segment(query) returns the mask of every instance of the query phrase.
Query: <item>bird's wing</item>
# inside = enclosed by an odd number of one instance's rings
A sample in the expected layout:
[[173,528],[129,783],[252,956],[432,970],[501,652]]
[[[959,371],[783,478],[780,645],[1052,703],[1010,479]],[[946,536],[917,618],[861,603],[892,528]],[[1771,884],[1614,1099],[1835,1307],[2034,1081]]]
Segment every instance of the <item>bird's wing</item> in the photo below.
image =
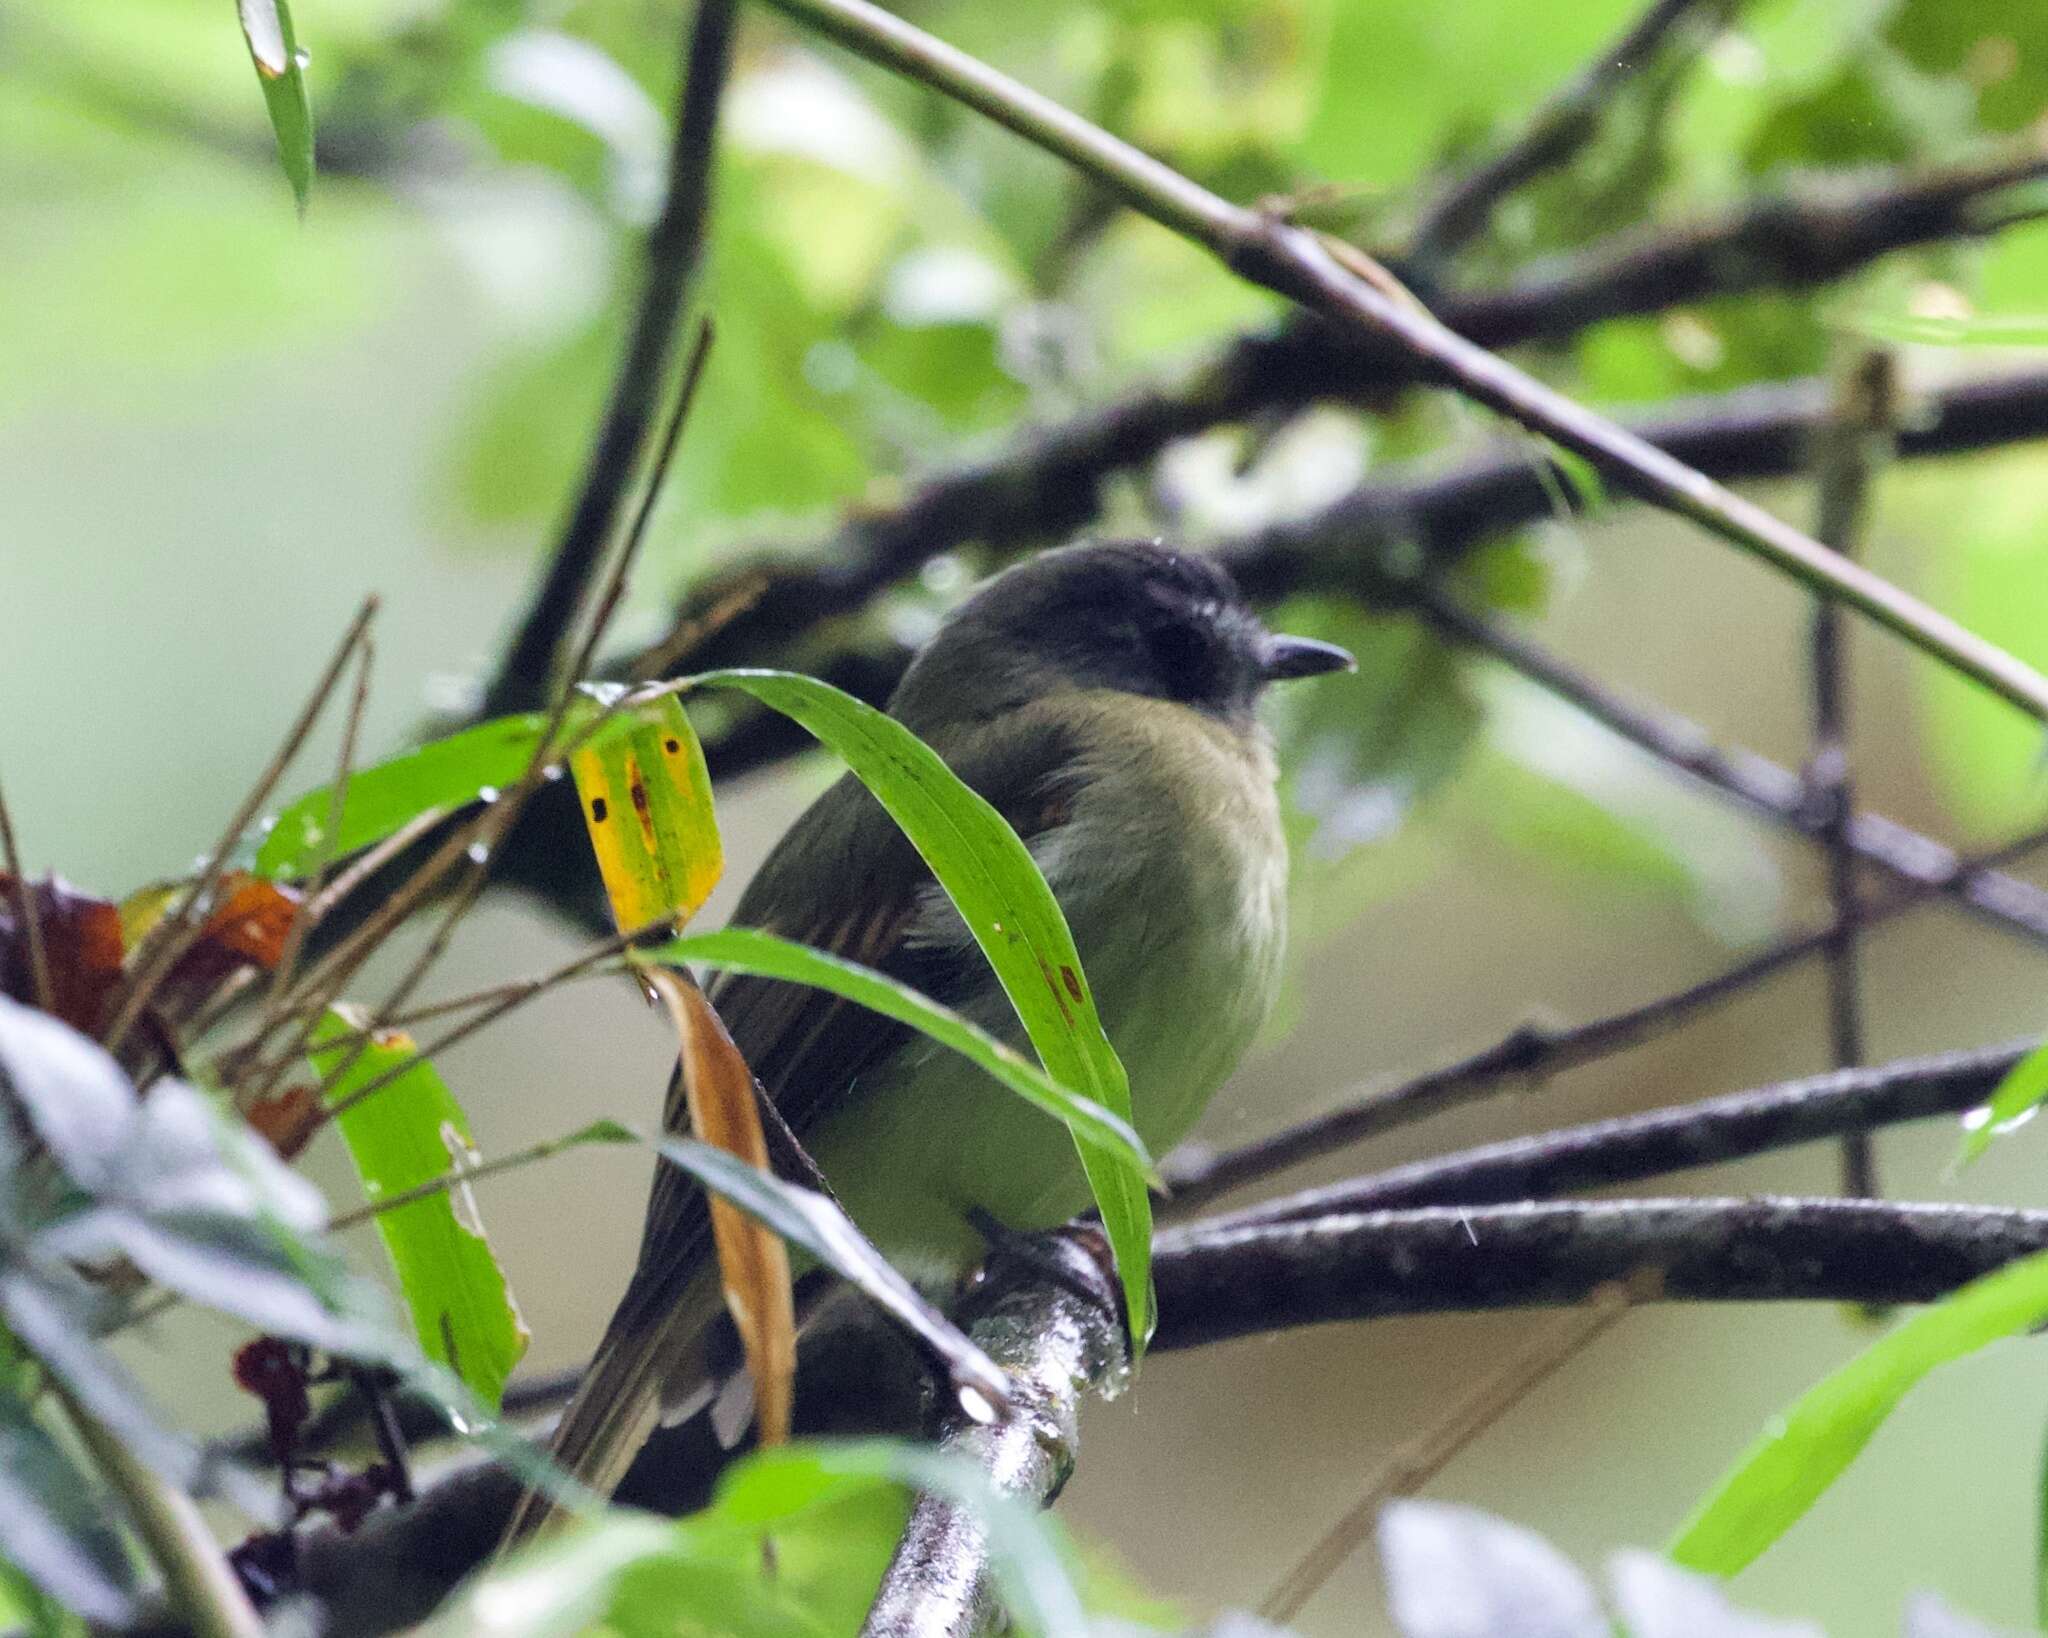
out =
[[[937,889],[933,875],[875,798],[849,774],[830,789],[799,818],[764,862],[733,915],[733,925],[758,927],[880,970],[944,1004],[959,1004],[989,979],[980,952],[926,939]],[[786,981],[727,974],[707,993],[784,1124],[800,1140],[910,1034],[906,1027],[822,990]],[[970,751],[947,760],[964,781],[998,809],[1028,843],[1064,823],[1077,789],[1077,747],[1069,729],[1022,712],[1001,723],[979,725]],[[637,1269],[619,1318],[630,1324],[628,1309],[651,1321],[709,1255],[709,1220],[701,1189],[679,1168],[660,1162],[654,1181]],[[667,1131],[688,1131],[680,1084],[672,1079],[664,1115]]]

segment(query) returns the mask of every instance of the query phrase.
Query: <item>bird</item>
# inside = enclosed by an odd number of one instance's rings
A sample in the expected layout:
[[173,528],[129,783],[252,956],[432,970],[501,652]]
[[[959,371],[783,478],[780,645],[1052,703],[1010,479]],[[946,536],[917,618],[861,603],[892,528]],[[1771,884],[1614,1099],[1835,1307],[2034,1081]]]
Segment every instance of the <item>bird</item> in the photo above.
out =
[[[905,671],[886,708],[1002,814],[1029,848],[1068,920],[1106,1032],[1127,1070],[1135,1129],[1154,1154],[1185,1136],[1261,1029],[1276,996],[1284,951],[1287,861],[1272,742],[1255,709],[1269,684],[1354,668],[1351,655],[1331,643],[1270,632],[1213,557],[1151,541],[1100,541],[1048,549],[991,577],[946,617]],[[900,1269],[927,1280],[965,1271],[984,1253],[990,1223],[1021,1233],[1059,1225],[1090,1204],[1088,1183],[1066,1130],[945,1047],[831,994],[785,981],[726,974],[705,992],[778,1113],[860,1228]],[[928,868],[875,798],[849,773],[816,800],[775,845],[735,907],[732,924],[768,930],[884,971],[1028,1052],[1023,1030],[985,957]],[[555,1461],[595,1492],[609,1495],[666,1410],[671,1420],[704,1402],[722,1297],[703,1192],[678,1167],[659,1161],[633,1278],[551,1440]],[[507,1531],[509,1544],[549,1517],[549,1504],[529,1493]],[[664,1123],[679,1134],[688,1126],[679,1080],[672,1078]]]

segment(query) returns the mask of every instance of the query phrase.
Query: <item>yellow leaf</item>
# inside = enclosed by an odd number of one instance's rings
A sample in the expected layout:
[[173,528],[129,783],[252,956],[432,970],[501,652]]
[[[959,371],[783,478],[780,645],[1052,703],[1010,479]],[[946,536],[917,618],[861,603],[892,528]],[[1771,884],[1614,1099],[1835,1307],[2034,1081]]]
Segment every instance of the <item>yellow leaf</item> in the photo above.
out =
[[571,771],[616,924],[621,931],[639,930],[667,920],[679,928],[701,907],[723,873],[722,849],[703,751],[679,702],[671,695],[637,710],[638,722],[629,734],[604,736],[571,755]]

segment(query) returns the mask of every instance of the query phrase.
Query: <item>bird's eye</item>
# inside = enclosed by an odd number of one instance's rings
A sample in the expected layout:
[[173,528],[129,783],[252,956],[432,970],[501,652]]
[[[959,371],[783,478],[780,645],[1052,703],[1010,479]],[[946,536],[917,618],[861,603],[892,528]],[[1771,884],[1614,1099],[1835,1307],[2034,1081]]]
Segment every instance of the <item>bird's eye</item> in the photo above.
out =
[[1172,621],[1156,625],[1149,634],[1149,644],[1155,666],[1170,692],[1177,696],[1189,697],[1201,694],[1207,686],[1214,668],[1213,644],[1208,633],[1186,622]]

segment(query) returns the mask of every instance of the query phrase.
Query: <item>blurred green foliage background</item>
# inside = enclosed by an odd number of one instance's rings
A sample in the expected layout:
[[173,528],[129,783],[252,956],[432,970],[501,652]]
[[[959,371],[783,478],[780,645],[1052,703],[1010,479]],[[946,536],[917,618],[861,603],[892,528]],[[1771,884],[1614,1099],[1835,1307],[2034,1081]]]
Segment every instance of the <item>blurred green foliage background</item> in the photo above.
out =
[[[298,218],[225,0],[5,0],[0,23],[0,606],[5,612],[0,762],[29,861],[114,895],[202,849],[364,591],[383,593],[371,750],[470,703],[565,506],[605,393],[662,179],[681,19],[672,0],[301,0],[323,170]],[[620,641],[654,639],[682,588],[768,542],[801,550],[836,513],[998,438],[1181,370],[1279,306],[977,120],[749,14],[729,97],[703,306],[719,338]],[[1328,606],[1296,612],[1360,647],[1363,675],[1279,722],[1298,844],[1295,988],[1265,1050],[1218,1103],[1210,1135],[1249,1136],[1381,1076],[1482,1045],[1537,1009],[1577,1019],[1677,987],[1821,911],[1819,864],[1521,684],[1450,654],[1407,621]],[[1633,0],[1058,0],[1024,9],[950,1],[903,10],[1236,199],[1276,196],[1367,245],[1396,245],[1435,181],[1496,141],[1630,19]],[[1652,232],[1809,179],[1954,160],[2038,133],[2048,90],[2048,11],[2025,0],[1753,0],[1690,57],[1632,83],[1579,161],[1516,196],[1457,268],[1467,286],[1508,279],[1613,232]],[[1327,1330],[1152,1362],[1138,1391],[1090,1415],[1068,1517],[1154,1588],[1198,1610],[1254,1601],[1372,1468],[1530,1328],[1516,1315]],[[1540,1528],[1580,1558],[1662,1538],[1760,1421],[1862,1338],[1839,1312],[1658,1310],[1635,1314],[1434,1486]],[[2004,1622],[2030,1608],[2037,1444],[2048,1393],[2018,1344],[1938,1377],[1742,1590],[1749,1601],[1856,1631],[1888,1627],[1915,1585]],[[1805,748],[1804,597],[1679,524],[1616,510],[1491,544],[1470,582],[1582,666],[1793,765]],[[2037,319],[2048,305],[2048,222],[1888,259],[1842,285],[1713,301],[1598,325],[1523,362],[1611,408],[1823,371],[1857,313]],[[1323,503],[1391,462],[1482,440],[1487,422],[1434,396],[1206,432],[1109,491],[1104,526],[1216,539]],[[2048,454],[2028,449],[1889,471],[1880,484],[1872,563],[2035,664],[2048,663]],[[1853,749],[1864,802],[1949,839],[1999,840],[2044,812],[2038,737],[2020,718],[1859,631]],[[650,1120],[670,1048],[625,992],[558,997],[445,1061],[489,1153],[603,1114]],[[1805,972],[1627,1059],[1381,1142],[1375,1161],[1809,1071],[1825,1062],[1818,977]],[[643,1158],[595,1150],[491,1185],[483,1204],[547,1366],[581,1358],[609,1308],[637,1231]],[[1867,993],[1879,1056],[2041,1030],[2040,955],[1933,908],[1872,940]],[[538,907],[504,899],[473,918],[444,982],[457,990],[541,967],[571,938]],[[803,764],[727,795],[736,881],[821,777]],[[225,1426],[248,1412],[175,1322],[151,1345],[197,1415]],[[912,637],[983,561],[971,548],[875,611],[877,628]],[[1882,1145],[1895,1193],[1943,1198],[1950,1133],[1911,1132]],[[1371,1564],[1361,1558],[1309,1608],[1307,1633],[1377,1631]],[[1969,1175],[1969,1196],[2048,1204],[2031,1131]],[[1814,1152],[1698,1181],[1713,1190],[1831,1187],[1833,1157]],[[1990,349],[1904,349],[1918,385],[2021,362]],[[1785,483],[1761,498],[1804,522],[1811,489]]]

